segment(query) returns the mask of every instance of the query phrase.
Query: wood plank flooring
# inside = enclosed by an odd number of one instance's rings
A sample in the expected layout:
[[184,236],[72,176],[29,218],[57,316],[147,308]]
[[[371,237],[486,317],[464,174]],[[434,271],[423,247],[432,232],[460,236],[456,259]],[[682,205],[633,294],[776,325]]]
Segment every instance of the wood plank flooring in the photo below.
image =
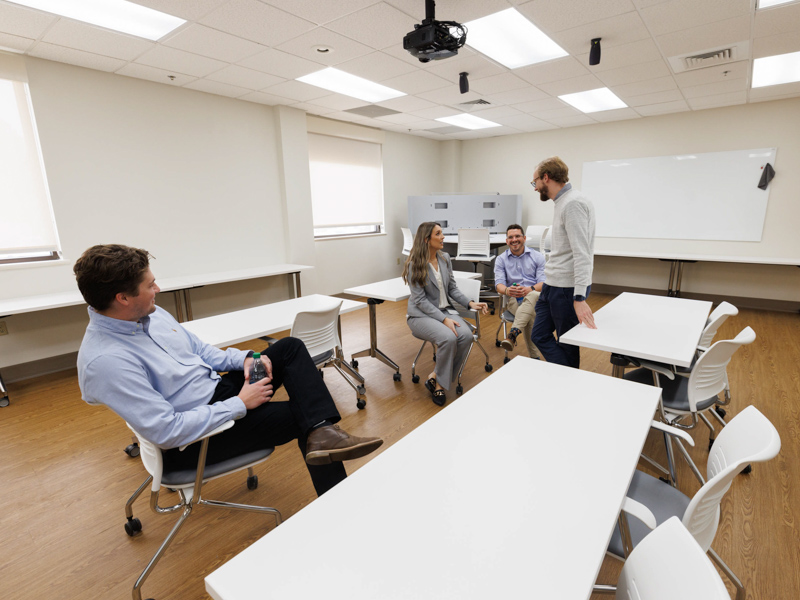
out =
[[[142,464],[122,453],[131,437],[123,422],[107,409],[87,406],[81,399],[74,370],[9,384],[12,404],[0,412],[0,599],[129,599],[131,586],[176,519],[151,513],[145,493],[133,509],[144,525],[143,535],[131,539],[123,532],[125,501],[144,478]],[[728,414],[733,415],[753,403],[779,428],[784,446],[776,460],[757,465],[750,475],[738,477],[723,502],[721,525],[713,546],[745,583],[748,599],[798,598],[800,585],[800,315],[744,310],[722,326],[718,337],[731,338],[748,324],[758,333],[757,342],[735,354],[729,370],[733,399]],[[324,375],[343,417],[342,427],[356,433],[384,436],[384,450],[441,409],[433,405],[423,385],[411,383],[410,364],[420,345],[405,327],[405,303],[386,303],[378,307],[379,346],[402,367],[403,381],[394,383],[391,370],[370,357],[360,359],[360,371],[367,379],[368,403],[365,410],[356,410],[355,394],[333,370]],[[203,577],[274,527],[274,520],[258,515],[200,508],[189,520],[145,586],[144,596],[167,600],[206,599]],[[287,519],[314,499],[314,492],[297,448],[292,443],[278,449],[269,461],[257,469],[261,486],[251,493],[236,475],[208,485],[206,497],[276,506]],[[346,356],[369,344],[368,317],[364,310],[343,317],[343,334]],[[483,340],[495,369],[502,367],[502,352],[492,341],[498,322],[496,315],[483,319]],[[607,353],[582,349],[582,369],[611,375]],[[466,390],[490,374],[484,371],[481,353],[474,352],[463,377]],[[707,431],[701,425],[693,434],[698,444],[691,453],[702,471],[706,464]],[[564,443],[582,443],[570,437],[570,420],[582,418],[565,405],[563,422],[545,424],[563,429]],[[680,488],[692,495],[699,487],[687,467],[679,462]],[[620,563],[607,558],[598,581],[614,584]],[[653,435],[646,448],[655,458],[664,458],[660,440]],[[433,365],[427,351],[418,370],[424,380]],[[594,293],[589,302],[595,311],[612,298]],[[337,535],[347,535],[346,524],[331,523]],[[176,494],[162,495],[162,506],[177,501]],[[348,464],[349,473],[365,463],[369,457]],[[239,347],[258,348],[264,344],[257,340]],[[269,566],[265,565],[263,577],[268,586]],[[581,465],[575,464],[573,473],[580,477]],[[535,597],[534,587],[521,595]],[[448,403],[459,401],[451,391]]]

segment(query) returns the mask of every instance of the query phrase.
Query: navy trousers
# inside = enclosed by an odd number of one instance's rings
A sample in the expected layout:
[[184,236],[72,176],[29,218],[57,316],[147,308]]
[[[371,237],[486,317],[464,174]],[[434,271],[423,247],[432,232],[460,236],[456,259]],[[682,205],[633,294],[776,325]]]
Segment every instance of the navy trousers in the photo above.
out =
[[[560,343],[554,335],[553,330],[559,337],[579,323],[573,304],[574,288],[561,288],[548,286],[545,282],[536,305],[536,315],[531,335],[533,342],[547,361],[558,364],[575,368],[580,368],[580,347]],[[592,286],[588,286],[586,294],[587,298]]]

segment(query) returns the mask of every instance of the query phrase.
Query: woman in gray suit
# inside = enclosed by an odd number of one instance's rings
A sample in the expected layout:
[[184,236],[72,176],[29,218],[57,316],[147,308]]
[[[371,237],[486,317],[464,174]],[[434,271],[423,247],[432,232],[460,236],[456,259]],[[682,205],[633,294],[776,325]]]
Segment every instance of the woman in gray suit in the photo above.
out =
[[435,222],[424,222],[418,227],[413,245],[403,271],[403,279],[410,287],[411,295],[408,303],[407,322],[414,336],[437,345],[436,362],[434,372],[430,374],[425,384],[435,404],[442,406],[446,400],[445,390],[449,390],[451,383],[457,379],[458,372],[472,340],[472,334],[468,326],[453,308],[454,301],[463,306],[486,314],[488,308],[486,303],[470,301],[457,287],[449,254],[442,251],[444,244],[444,234],[441,227]]

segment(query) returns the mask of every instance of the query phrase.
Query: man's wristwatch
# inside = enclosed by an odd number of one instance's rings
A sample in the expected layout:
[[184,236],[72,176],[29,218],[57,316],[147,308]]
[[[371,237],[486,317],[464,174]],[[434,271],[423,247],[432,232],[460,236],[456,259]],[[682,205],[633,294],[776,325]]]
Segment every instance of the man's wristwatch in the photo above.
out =
[[574,295],[574,301],[578,302],[582,302],[586,300],[586,297],[582,295]]

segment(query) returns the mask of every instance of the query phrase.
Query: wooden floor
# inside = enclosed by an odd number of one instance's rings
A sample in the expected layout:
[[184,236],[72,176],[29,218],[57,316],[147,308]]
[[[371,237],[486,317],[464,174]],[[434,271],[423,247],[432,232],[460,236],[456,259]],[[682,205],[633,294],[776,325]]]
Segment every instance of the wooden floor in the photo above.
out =
[[[123,532],[125,500],[145,477],[141,463],[122,453],[131,436],[122,421],[105,408],[89,407],[80,398],[75,370],[10,384],[11,405],[0,410],[0,599],[129,599],[131,586],[173,524],[174,516],[152,514],[145,496],[136,503],[135,513],[144,523],[143,535],[131,539]],[[733,398],[728,414],[735,415],[748,404],[755,404],[778,427],[784,444],[778,457],[737,478],[723,502],[720,528],[713,546],[745,583],[748,599],[787,599],[800,597],[800,321],[800,315],[745,310],[722,326],[718,337],[731,338],[748,324],[759,336],[754,344],[737,352],[729,368]],[[383,436],[387,448],[441,409],[433,405],[423,385],[411,383],[410,365],[419,345],[405,326],[405,303],[386,303],[378,307],[379,346],[401,365],[403,382],[393,382],[391,370],[371,358],[360,359],[360,370],[368,382],[368,404],[365,410],[356,410],[354,393],[332,369],[324,375],[343,417],[343,427],[355,433]],[[203,577],[274,527],[272,518],[204,508],[192,516],[143,589],[146,598],[183,600],[206,598]],[[314,492],[299,453],[293,444],[282,447],[259,469],[260,487],[254,492],[247,491],[243,478],[231,477],[209,484],[207,497],[276,506],[287,519],[314,499]],[[343,317],[343,336],[346,355],[368,346],[368,312],[359,311]],[[492,343],[498,317],[483,320],[483,340],[495,369],[502,368],[502,351]],[[610,375],[611,369],[606,352],[582,350],[582,368]],[[480,353],[473,353],[463,381],[467,389],[487,376]],[[692,454],[702,470],[706,462],[707,433],[702,426],[693,434],[698,443]],[[582,418],[565,405],[563,422],[541,425],[562,428],[564,443],[582,443],[570,437],[570,420]],[[699,487],[684,464],[679,465],[680,487],[692,495]],[[607,558],[599,581],[614,584],[619,564]],[[663,448],[655,437],[647,442],[650,454],[663,458]],[[589,304],[596,310],[612,297],[593,294]],[[432,368],[430,353],[426,353],[420,372],[424,378]],[[339,535],[347,535],[346,525],[330,524]],[[367,458],[348,464],[350,473],[366,462]],[[176,495],[166,494],[161,505],[174,502]],[[243,348],[259,348],[259,341],[238,345]],[[265,565],[263,577],[268,586],[269,565]],[[521,591],[521,597],[536,597],[533,591]],[[580,476],[581,464],[575,464],[574,475]],[[680,577],[666,568],[665,577]],[[452,392],[447,403],[458,401]]]

